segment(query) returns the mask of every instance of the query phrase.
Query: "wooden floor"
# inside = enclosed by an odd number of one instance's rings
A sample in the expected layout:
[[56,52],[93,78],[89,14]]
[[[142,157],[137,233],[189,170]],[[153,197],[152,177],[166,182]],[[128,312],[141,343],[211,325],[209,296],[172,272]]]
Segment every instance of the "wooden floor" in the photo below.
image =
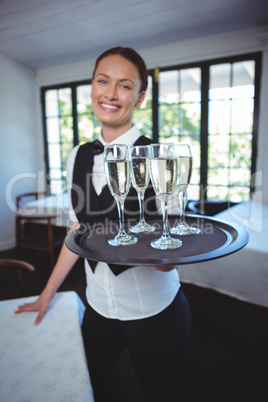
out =
[[[268,401],[268,309],[241,302],[213,291],[204,289],[193,285],[181,284],[191,306],[193,323],[191,340],[184,358],[184,365],[178,383],[181,395],[181,402],[263,402]],[[25,280],[29,295],[38,295],[45,285],[50,274],[49,262],[43,258],[32,256],[28,256],[24,259],[35,266],[35,273],[25,275]],[[80,259],[62,285],[59,291],[75,290],[84,302],[85,299],[85,277],[82,258]],[[0,300],[20,297],[15,276],[6,271],[0,273]],[[129,385],[129,378],[124,378],[126,371],[124,365],[128,364],[126,356],[118,367],[118,374],[127,385],[125,388],[126,402],[142,402],[134,383]],[[0,253],[0,258],[16,258],[16,249]]]

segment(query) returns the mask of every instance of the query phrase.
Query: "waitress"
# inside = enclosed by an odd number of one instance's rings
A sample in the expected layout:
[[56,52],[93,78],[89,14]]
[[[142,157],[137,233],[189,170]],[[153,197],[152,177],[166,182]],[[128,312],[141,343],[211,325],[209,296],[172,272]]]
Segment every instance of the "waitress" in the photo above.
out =
[[[96,402],[124,401],[114,375],[114,366],[121,354],[127,349],[143,395],[143,402],[179,402],[179,372],[184,351],[190,336],[191,316],[189,306],[181,288],[180,280],[176,267],[170,266],[157,267],[141,265],[135,267],[111,265],[101,262],[96,263],[85,259],[85,268],[87,281],[86,294],[87,304],[82,326],[82,331],[91,379]],[[91,96],[93,112],[103,125],[98,141],[75,147],[70,154],[68,160],[67,173],[71,208],[70,213],[70,232],[84,224],[105,223],[109,219],[118,219],[115,202],[108,189],[105,179],[102,146],[114,144],[143,145],[153,142],[142,135],[132,121],[134,109],[140,107],[144,99],[147,86],[147,68],[141,56],[132,48],[115,47],[101,54],[96,62],[93,75]],[[35,324],[39,324],[55,294],[79,257],[73,253],[63,244],[58,260],[46,285],[36,302],[19,306],[17,312],[34,311],[38,312]],[[125,203],[126,219],[138,215],[138,204],[130,194]],[[149,190],[145,194],[150,198],[145,213],[156,214],[157,210],[153,194]]]

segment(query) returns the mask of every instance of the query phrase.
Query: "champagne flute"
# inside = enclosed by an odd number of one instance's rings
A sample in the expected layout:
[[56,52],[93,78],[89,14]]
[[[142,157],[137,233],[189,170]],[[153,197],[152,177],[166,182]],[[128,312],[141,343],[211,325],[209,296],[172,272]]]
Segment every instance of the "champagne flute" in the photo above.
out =
[[170,233],[178,235],[184,235],[197,234],[201,232],[199,228],[191,227],[185,222],[185,208],[187,196],[187,188],[189,183],[191,179],[192,171],[193,160],[190,145],[186,144],[176,144],[176,150],[179,162],[179,170],[178,175],[177,186],[179,206],[179,222],[177,226],[170,229]]
[[148,144],[143,146],[132,146],[130,147],[132,167],[132,182],[133,186],[137,192],[139,203],[139,209],[140,215],[139,222],[134,226],[132,226],[129,230],[133,233],[151,232],[155,230],[154,226],[150,225],[145,221],[144,212],[144,195],[149,183],[150,179],[150,161],[149,156],[150,148]]
[[181,240],[172,238],[169,233],[168,214],[168,200],[170,199],[176,188],[176,184],[178,175],[178,160],[174,144],[152,144],[150,147],[150,170],[151,180],[156,194],[161,202],[163,217],[163,232],[160,238],[151,242],[151,246],[157,249],[176,249],[182,246]]
[[117,236],[113,239],[108,240],[108,243],[113,246],[127,246],[135,244],[138,240],[136,237],[127,234],[125,230],[124,217],[124,203],[130,188],[131,182],[131,163],[130,150],[128,145],[107,145],[104,149],[104,166],[106,179],[109,189],[117,204],[119,219],[119,230]]

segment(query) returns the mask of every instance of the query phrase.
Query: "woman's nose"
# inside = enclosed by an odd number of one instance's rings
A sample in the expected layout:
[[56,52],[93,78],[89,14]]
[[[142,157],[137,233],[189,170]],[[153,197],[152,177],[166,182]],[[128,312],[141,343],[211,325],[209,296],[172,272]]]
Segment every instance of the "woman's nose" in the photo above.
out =
[[107,88],[106,95],[107,99],[111,101],[112,100],[117,99],[117,93],[116,86],[110,86]]

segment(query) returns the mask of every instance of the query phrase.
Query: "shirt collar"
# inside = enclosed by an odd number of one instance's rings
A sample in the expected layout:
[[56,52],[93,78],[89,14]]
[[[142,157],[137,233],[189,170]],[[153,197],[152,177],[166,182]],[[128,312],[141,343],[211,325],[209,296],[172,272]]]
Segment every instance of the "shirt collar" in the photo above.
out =
[[104,146],[106,145],[119,144],[130,145],[134,144],[136,140],[140,137],[140,132],[136,126],[134,124],[130,129],[119,137],[109,143],[108,143],[103,139],[101,134],[100,133],[98,139]]

